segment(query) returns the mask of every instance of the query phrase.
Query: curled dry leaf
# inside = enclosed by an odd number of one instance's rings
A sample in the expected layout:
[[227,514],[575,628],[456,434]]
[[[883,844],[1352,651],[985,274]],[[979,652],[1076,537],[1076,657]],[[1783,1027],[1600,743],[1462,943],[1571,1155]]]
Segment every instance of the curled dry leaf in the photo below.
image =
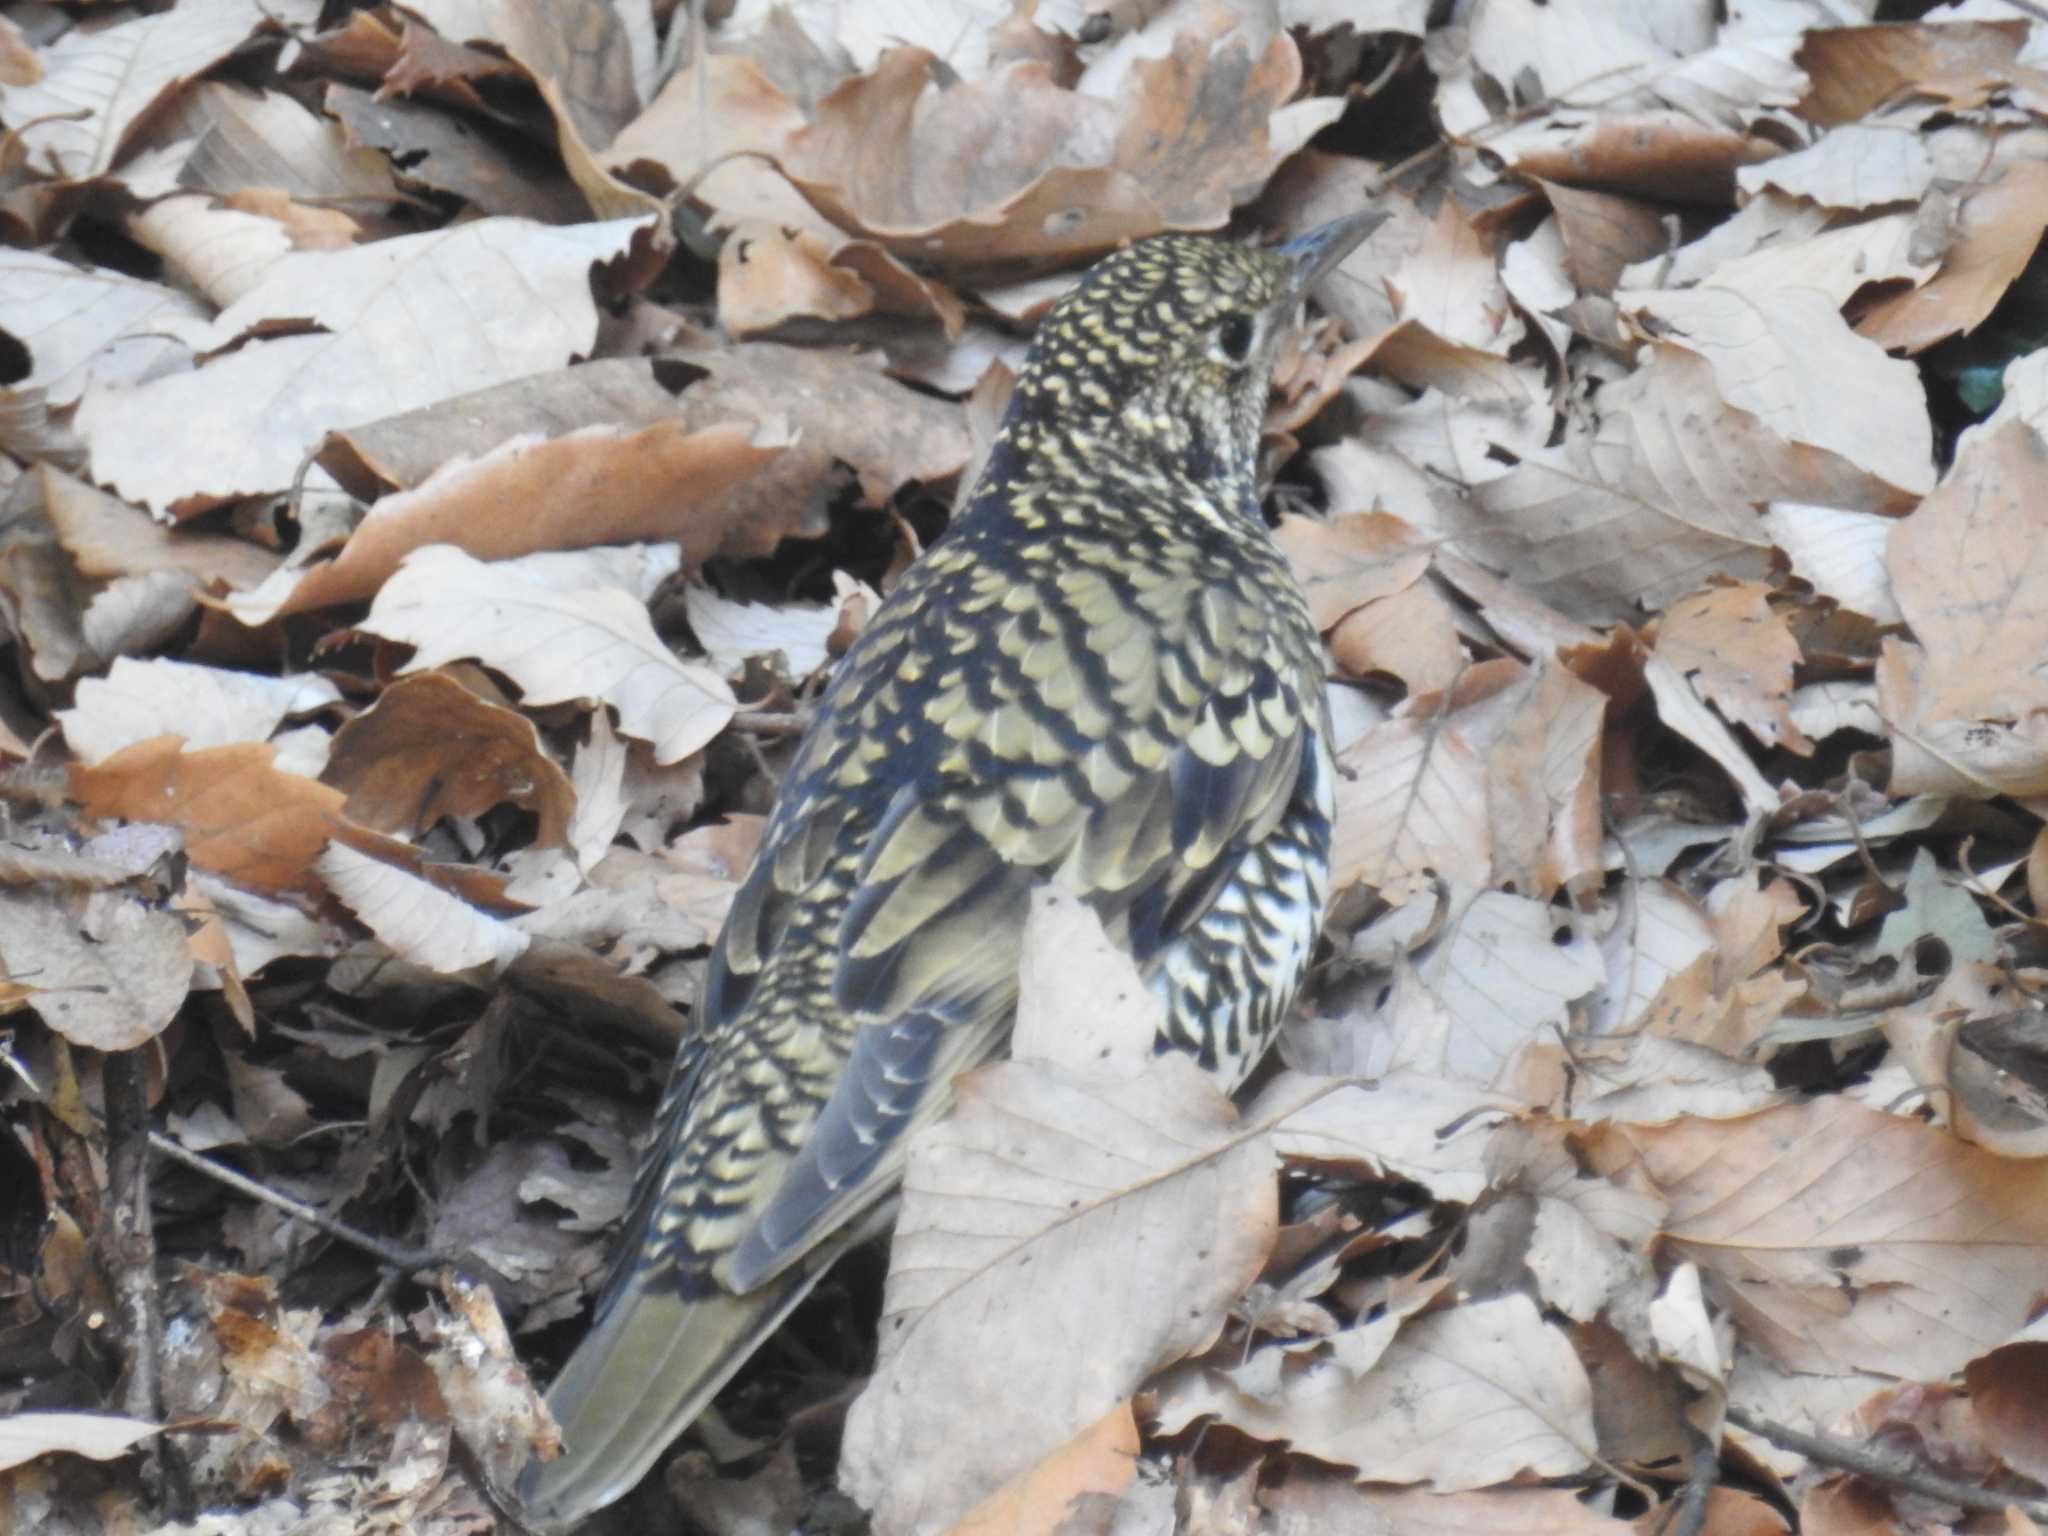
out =
[[450,673],[427,673],[400,679],[384,692],[377,704],[338,730],[321,779],[349,795],[344,814],[362,825],[415,838],[445,816],[476,818],[499,803],[517,804],[537,816],[536,846],[562,845],[575,799],[567,776],[543,750],[533,724],[517,712],[482,697]]
[[180,173],[181,183],[231,198],[260,188],[266,197],[289,197],[301,205],[310,201],[346,199],[357,208],[398,195],[397,181],[388,160],[371,148],[350,145],[341,124],[312,110],[290,93],[253,90],[238,84],[208,81],[182,101],[181,122],[198,130],[199,138]]
[[1325,520],[1293,515],[1282,519],[1274,535],[1302,587],[1318,629],[1328,631],[1350,613],[1368,603],[1403,591],[1420,579],[1430,566],[1430,541],[1402,520],[1384,512],[1351,513]]
[[1179,33],[1167,58],[1139,61],[1120,101],[1088,96],[1058,86],[1043,63],[1023,62],[981,80],[939,88],[936,58],[920,49],[894,49],[869,73],[846,82],[820,102],[809,126],[791,136],[781,163],[789,178],[842,227],[955,269],[1020,260],[1073,259],[1164,228],[1205,229],[1222,225],[1244,188],[1259,187],[1281,159],[1330,118],[1329,102],[1312,102],[1282,113],[1300,80],[1300,59],[1284,31],[1257,53],[1239,36],[1214,37],[1196,29]]
[[107,1461],[126,1454],[144,1439],[161,1431],[161,1426],[148,1421],[112,1415],[49,1411],[33,1411],[0,1417],[0,1471],[16,1467],[36,1457],[59,1452]]
[[1361,677],[1386,676],[1398,680],[1412,696],[1434,693],[1451,688],[1470,661],[1459,636],[1456,615],[1436,584],[1421,580],[1392,596],[1371,602],[1347,615],[1327,637],[1328,651],[1350,675]]
[[836,605],[746,603],[730,600],[698,584],[685,588],[684,598],[691,629],[713,665],[728,678],[739,678],[749,659],[781,656],[789,680],[801,684],[830,660],[828,644],[840,624],[840,608]]
[[396,955],[433,972],[456,975],[487,964],[496,973],[518,956],[531,940],[519,929],[486,915],[426,881],[339,843],[330,843],[311,866],[337,898]]
[[136,578],[181,578],[190,586],[255,586],[275,569],[280,557],[247,541],[192,528],[167,528],[149,514],[48,465],[36,465],[43,490],[43,511],[81,576],[97,582],[134,574]]
[[[375,594],[410,553],[431,544],[458,547],[483,560],[508,560],[536,552],[659,539],[695,544],[698,519],[780,453],[783,443],[732,424],[694,432],[670,422],[633,431],[592,426],[553,440],[510,438],[477,460],[447,462],[418,487],[380,500],[333,559],[280,572],[262,587],[230,599],[229,608],[247,623],[261,623],[286,614],[365,599]],[[524,516],[506,515],[509,508],[524,508]]]
[[[405,186],[427,188],[455,195],[483,214],[529,218],[544,224],[569,224],[584,218],[589,209],[562,169],[537,165],[509,150],[503,142],[474,133],[461,119],[425,101],[373,93],[336,82],[328,84],[323,102],[353,147],[382,151],[394,158],[393,173]],[[363,24],[366,12],[351,12],[350,25]]]
[[732,691],[713,669],[678,660],[655,632],[642,599],[596,578],[589,585],[543,584],[519,560],[485,564],[450,546],[431,546],[414,552],[383,587],[361,628],[417,647],[405,671],[423,671],[471,657],[504,674],[520,686],[528,705],[591,699],[617,708],[622,730],[652,744],[657,763],[673,763],[700,749],[730,722],[736,706]]
[[42,53],[43,79],[10,86],[0,107],[0,122],[19,133],[30,162],[44,175],[81,180],[109,170],[121,157],[139,120],[176,88],[214,66],[259,33],[278,28],[309,29],[317,19],[318,7],[307,0],[287,0],[277,5],[250,0],[222,0],[198,13],[146,16],[99,28],[74,28]]
[[1972,1412],[1987,1441],[2009,1467],[2040,1482],[2048,1477],[2048,1418],[2040,1385],[2048,1368],[2048,1318],[2042,1318],[1964,1367],[1964,1380],[1969,1389]]
[[1930,112],[1940,105],[1965,108],[1982,105],[1997,91],[2023,81],[2038,90],[2048,84],[2038,72],[2020,64],[2018,55],[2029,30],[2022,21],[1962,21],[1944,25],[1852,26],[1820,29],[1807,35],[1800,57],[1809,75],[1809,88],[1799,103],[1801,114],[1815,123],[1832,126],[1857,122],[1906,89]]
[[1943,257],[1940,269],[1927,283],[1878,302],[1858,318],[1857,331],[1884,347],[1915,354],[1950,336],[1970,333],[1988,318],[2026,268],[2048,225],[2048,165],[2029,160],[2010,165],[1996,183],[1973,188],[1960,209],[1958,238]]

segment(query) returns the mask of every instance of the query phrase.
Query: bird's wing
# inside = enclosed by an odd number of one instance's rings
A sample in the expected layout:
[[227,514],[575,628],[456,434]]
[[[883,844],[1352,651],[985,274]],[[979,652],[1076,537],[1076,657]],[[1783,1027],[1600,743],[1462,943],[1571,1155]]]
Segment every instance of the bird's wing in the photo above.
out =
[[[1179,622],[1133,644],[1129,611],[1081,601],[1040,605],[957,673],[920,679],[913,736],[941,744],[916,773],[898,780],[879,819],[860,817],[865,841],[835,933],[833,1003],[858,1024],[847,1060],[808,1134],[772,1171],[773,1193],[753,1209],[717,1274],[740,1291],[766,1282],[893,1184],[909,1131],[942,1109],[947,1095],[933,1090],[998,1047],[1014,1012],[1021,937],[1032,887],[1055,879],[1093,904],[1142,964],[1199,920],[1244,851],[1274,827],[1297,789],[1324,709],[1306,618],[1274,602],[1271,587],[1190,571],[1183,589],[1156,598]],[[808,825],[802,797],[738,896],[713,968],[716,1007],[739,1005],[813,883],[825,879],[846,812],[831,794],[808,797],[821,825]],[[887,720],[859,721],[866,692],[854,685],[840,715],[864,739],[890,739]],[[886,644],[870,659],[870,670],[892,669]]]

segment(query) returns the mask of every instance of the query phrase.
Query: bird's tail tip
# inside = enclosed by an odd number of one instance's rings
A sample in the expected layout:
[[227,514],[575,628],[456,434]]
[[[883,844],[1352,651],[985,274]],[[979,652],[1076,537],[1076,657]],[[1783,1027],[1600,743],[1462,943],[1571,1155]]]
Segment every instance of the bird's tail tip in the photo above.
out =
[[561,1429],[563,1452],[552,1461],[530,1460],[514,1488],[525,1524],[543,1536],[570,1530],[583,1519],[628,1493],[809,1289],[817,1273],[799,1271],[746,1294],[689,1298],[668,1281],[633,1278],[620,1288],[548,1390],[547,1402]]

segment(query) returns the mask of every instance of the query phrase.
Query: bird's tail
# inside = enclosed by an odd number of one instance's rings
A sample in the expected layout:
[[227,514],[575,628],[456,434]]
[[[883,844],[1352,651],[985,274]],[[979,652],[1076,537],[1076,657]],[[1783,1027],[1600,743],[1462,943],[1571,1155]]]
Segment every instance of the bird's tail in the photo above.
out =
[[561,1531],[627,1493],[824,1273],[825,1264],[800,1264],[749,1293],[691,1299],[678,1294],[673,1276],[628,1275],[607,1299],[602,1314],[548,1391],[548,1404],[562,1431],[565,1451],[553,1461],[528,1463],[518,1489],[530,1523],[540,1531]]

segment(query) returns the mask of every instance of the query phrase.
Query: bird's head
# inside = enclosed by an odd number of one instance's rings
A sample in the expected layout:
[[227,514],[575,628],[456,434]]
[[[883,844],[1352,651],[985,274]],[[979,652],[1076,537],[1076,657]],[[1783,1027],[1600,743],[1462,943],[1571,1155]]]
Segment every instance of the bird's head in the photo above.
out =
[[1013,393],[1007,425],[1012,434],[1046,430],[1111,444],[1165,460],[1200,479],[1250,471],[1265,413],[1275,352],[1308,289],[1379,223],[1383,215],[1367,213],[1338,221],[1271,248],[1176,233],[1145,240],[1105,258],[1044,317]]

